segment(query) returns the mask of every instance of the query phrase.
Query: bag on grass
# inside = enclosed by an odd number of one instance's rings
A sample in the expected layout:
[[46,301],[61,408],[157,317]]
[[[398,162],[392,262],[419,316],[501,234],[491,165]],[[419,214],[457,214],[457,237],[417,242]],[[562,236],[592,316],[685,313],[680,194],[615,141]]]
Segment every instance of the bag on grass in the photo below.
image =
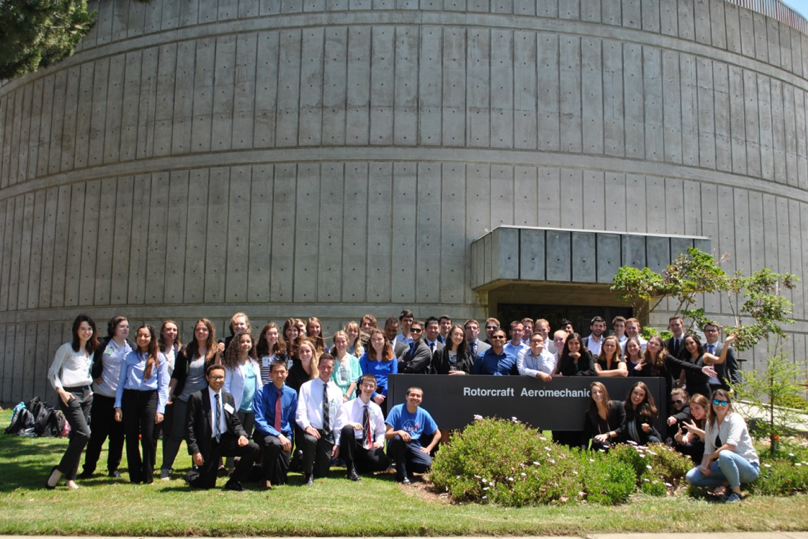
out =
[[21,408],[15,415],[12,422],[5,430],[5,434],[14,434],[26,436],[35,436],[34,431],[35,419],[31,412],[25,408]]

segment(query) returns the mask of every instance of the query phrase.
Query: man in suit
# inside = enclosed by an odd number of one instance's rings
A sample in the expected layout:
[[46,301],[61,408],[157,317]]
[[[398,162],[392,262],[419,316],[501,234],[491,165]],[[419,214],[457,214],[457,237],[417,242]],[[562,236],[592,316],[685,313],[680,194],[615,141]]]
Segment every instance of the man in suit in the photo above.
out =
[[[664,345],[670,355],[679,358],[683,350],[684,328],[683,320],[679,315],[675,315],[669,318],[669,329],[674,335],[665,341]],[[677,384],[681,377],[681,367],[675,364],[671,364],[668,368],[673,383]]]
[[445,346],[439,341],[440,331],[440,327],[439,320],[435,317],[429,317],[425,323],[425,342],[430,349],[432,355],[443,348]]
[[[737,384],[741,381],[740,379],[738,361],[735,355],[734,349],[730,347],[727,351],[727,356],[723,363],[714,365],[717,375],[716,379],[710,379],[709,382],[711,391],[721,388],[721,389],[730,390],[728,383]],[[708,322],[703,328],[705,339],[705,351],[720,357],[724,344],[719,341],[719,329],[717,325]]]
[[387,339],[393,348],[395,357],[398,357],[409,349],[408,344],[396,338],[398,334],[399,322],[397,318],[393,317],[389,317],[385,322],[384,331]]
[[428,346],[422,338],[423,334],[423,323],[419,321],[414,321],[410,327],[410,331],[413,341],[409,348],[405,353],[398,357],[398,374],[427,374],[430,368],[432,355]]
[[470,354],[473,357],[474,361],[489,349],[490,345],[485,343],[478,339],[480,328],[478,321],[470,319],[464,323],[464,327],[467,346]]
[[221,365],[212,364],[206,370],[207,388],[192,394],[189,399],[186,432],[186,441],[196,469],[189,472],[186,479],[191,486],[208,489],[215,487],[220,457],[241,457],[232,476],[224,487],[229,490],[241,491],[243,488],[239,481],[247,478],[258,453],[258,446],[250,441],[238,418],[233,396],[222,389],[225,379],[225,368]]

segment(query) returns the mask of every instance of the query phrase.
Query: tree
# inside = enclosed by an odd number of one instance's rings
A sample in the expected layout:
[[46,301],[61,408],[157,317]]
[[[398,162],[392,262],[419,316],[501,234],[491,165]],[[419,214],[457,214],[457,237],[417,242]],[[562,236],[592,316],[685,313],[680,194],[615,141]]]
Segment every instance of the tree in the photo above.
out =
[[750,348],[771,334],[786,338],[782,325],[794,323],[790,316],[792,303],[782,295],[782,291],[793,289],[799,281],[795,275],[774,273],[769,269],[760,270],[747,277],[740,271],[730,276],[719,265],[729,258],[725,255],[718,259],[696,248],[689,248],[686,253],[680,254],[661,274],[646,268],[621,267],[614,279],[611,291],[617,293],[620,300],[630,303],[638,311],[647,305],[649,313],[654,311],[664,299],[672,299],[676,304],[675,315],[681,315],[688,323],[689,330],[702,327],[708,322],[714,322],[706,316],[704,309],[696,307],[698,296],[702,294],[726,293],[734,318],[734,324],[724,328],[727,334],[736,333],[735,347],[742,351]]
[[71,55],[77,43],[90,31],[96,20],[96,12],[88,13],[86,0],[1,0],[0,5],[0,79],[9,79],[55,63]]

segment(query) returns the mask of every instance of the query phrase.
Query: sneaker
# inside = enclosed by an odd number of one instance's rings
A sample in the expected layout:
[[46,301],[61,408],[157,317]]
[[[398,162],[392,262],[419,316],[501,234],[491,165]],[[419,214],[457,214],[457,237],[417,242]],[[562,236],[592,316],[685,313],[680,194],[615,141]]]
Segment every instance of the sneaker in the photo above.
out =
[[160,479],[163,480],[170,480],[170,470],[166,469],[161,469],[160,475]]
[[743,495],[735,492],[731,492],[731,493],[727,498],[724,503],[732,503],[739,502],[743,500]]

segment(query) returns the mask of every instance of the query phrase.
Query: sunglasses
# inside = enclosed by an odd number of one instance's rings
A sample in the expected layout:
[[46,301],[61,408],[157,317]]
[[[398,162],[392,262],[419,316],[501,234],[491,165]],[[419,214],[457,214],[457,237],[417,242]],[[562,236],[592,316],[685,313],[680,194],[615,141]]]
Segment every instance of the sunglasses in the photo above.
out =
[[730,403],[726,400],[723,400],[713,399],[712,404],[718,406],[726,406]]
[[417,328],[411,328],[411,332],[416,333],[420,333],[424,330]]
[[502,335],[495,335],[490,338],[494,339],[506,339],[506,337]]
[[676,405],[679,405],[684,404],[684,401],[682,400],[673,400],[672,403]]

